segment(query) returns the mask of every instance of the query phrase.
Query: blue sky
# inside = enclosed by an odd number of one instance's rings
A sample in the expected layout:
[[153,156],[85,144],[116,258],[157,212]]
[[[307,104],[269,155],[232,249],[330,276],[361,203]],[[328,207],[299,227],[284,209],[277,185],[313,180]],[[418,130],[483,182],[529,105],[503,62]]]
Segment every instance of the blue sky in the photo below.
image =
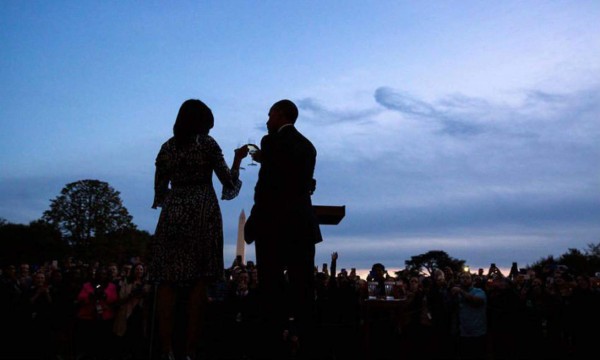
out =
[[[200,98],[211,107],[217,121],[212,133],[231,163],[234,147],[264,135],[269,105],[282,98],[293,99],[301,108],[297,126],[318,149],[314,204],[346,205],[346,216],[338,226],[323,226],[325,241],[317,246],[316,264],[327,262],[332,251],[339,251],[339,267],[369,268],[376,261],[392,269],[403,267],[405,259],[432,250],[442,250],[476,268],[495,263],[506,269],[515,260],[523,267],[549,255],[559,256],[571,248],[584,250],[600,241],[600,3],[596,1],[120,1],[7,1],[0,3],[0,217],[16,223],[27,223],[40,217],[65,184],[86,178],[106,181],[118,191],[139,228],[153,233],[159,211],[152,210],[154,159],[162,143],[169,138],[179,105],[188,98]],[[221,203],[224,219],[226,265],[232,262],[240,210],[249,211],[258,170],[248,166],[242,174],[244,186],[238,199]]]

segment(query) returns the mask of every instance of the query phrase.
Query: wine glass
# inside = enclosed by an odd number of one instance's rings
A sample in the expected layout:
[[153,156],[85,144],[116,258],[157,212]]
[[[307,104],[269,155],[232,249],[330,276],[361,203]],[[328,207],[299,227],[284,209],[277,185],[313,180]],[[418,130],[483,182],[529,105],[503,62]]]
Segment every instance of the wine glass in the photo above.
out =
[[376,299],[376,294],[378,283],[374,281],[369,281],[368,284],[368,299],[372,300]]
[[386,300],[394,300],[393,291],[395,284],[395,282],[391,281],[386,281],[384,284],[385,288]]
[[246,146],[247,146],[249,151],[249,155],[251,156],[252,160],[249,164],[246,165],[250,166],[257,166],[257,164],[252,157],[253,154],[259,149],[257,145],[254,144],[254,140],[250,138]]

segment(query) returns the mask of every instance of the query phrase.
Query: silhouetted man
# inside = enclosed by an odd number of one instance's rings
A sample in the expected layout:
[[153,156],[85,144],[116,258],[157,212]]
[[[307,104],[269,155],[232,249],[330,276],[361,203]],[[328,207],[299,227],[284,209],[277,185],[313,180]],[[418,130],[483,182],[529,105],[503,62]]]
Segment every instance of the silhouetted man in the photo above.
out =
[[[289,100],[282,100],[275,103],[270,109],[267,124],[268,134],[262,138],[259,151],[252,155],[254,160],[260,163],[260,168],[254,196],[254,204],[245,226],[245,238],[248,243],[255,242],[261,314],[266,326],[267,335],[274,339],[281,338],[287,328],[290,338],[298,337],[306,343],[312,321],[314,297],[314,266],[315,244],[322,241],[318,220],[312,206],[311,195],[315,188],[314,172],[317,152],[313,144],[296,129],[294,125],[298,116],[298,110],[295,104]],[[290,318],[294,319],[292,328],[288,322]]]

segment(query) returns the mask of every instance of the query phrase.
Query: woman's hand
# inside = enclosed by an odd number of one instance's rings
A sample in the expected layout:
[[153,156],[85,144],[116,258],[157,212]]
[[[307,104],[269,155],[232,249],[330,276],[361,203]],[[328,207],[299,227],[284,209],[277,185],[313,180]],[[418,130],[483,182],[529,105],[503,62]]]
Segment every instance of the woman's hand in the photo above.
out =
[[232,167],[234,169],[239,169],[241,164],[241,160],[247,156],[249,151],[248,147],[245,145],[241,146],[241,147],[234,150],[235,156],[234,154],[234,159]]
[[234,159],[236,160],[240,160],[244,158],[248,155],[249,150],[247,146],[245,145],[243,146],[241,146],[241,147],[234,150],[235,155]]

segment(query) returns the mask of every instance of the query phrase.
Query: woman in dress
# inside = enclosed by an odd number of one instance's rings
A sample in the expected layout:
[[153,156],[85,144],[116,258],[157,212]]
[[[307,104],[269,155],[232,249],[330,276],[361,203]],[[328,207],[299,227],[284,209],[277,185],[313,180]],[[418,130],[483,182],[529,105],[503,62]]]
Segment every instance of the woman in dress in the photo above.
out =
[[170,360],[174,358],[173,337],[175,306],[178,294],[188,296],[182,301],[187,303],[185,353],[190,358],[194,357],[207,298],[207,287],[211,281],[220,279],[224,272],[222,215],[212,181],[214,171],[222,185],[221,200],[231,200],[237,196],[241,187],[239,169],[241,161],[249,153],[246,146],[236,149],[232,168],[227,167],[220,145],[208,134],[214,123],[213,115],[209,107],[199,100],[189,99],[181,105],[173,129],[174,136],[162,145],[156,159],[154,208],[160,207],[161,211],[151,248],[151,257],[149,269],[152,279],[158,283],[157,300],[158,331],[163,357]]

